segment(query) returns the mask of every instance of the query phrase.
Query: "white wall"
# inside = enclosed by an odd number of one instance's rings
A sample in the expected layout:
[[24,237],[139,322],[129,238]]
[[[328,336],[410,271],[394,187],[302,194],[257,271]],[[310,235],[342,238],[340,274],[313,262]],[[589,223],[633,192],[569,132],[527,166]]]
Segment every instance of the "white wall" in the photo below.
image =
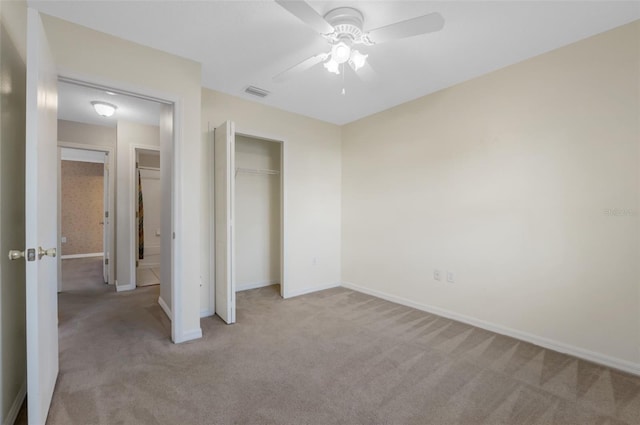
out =
[[[636,22],[347,125],[343,132],[342,260],[344,281],[366,290],[470,320],[640,373],[639,175],[640,111],[639,71],[640,57],[640,22]],[[433,269],[454,271],[456,283],[436,282],[432,277]],[[616,216],[606,210],[626,211]]]
[[0,281],[0,424],[12,424],[24,399],[26,388],[26,333],[25,264],[24,260],[10,261],[7,256],[9,249],[25,249],[25,161],[25,119],[26,73],[24,60],[26,40],[26,2],[0,2],[0,207]]
[[[280,209],[281,202],[280,191],[280,174],[257,174],[239,171],[236,175],[235,190],[235,218],[236,290],[243,290],[280,282]],[[257,170],[280,170],[280,143],[237,136],[235,155],[236,167]]]
[[136,159],[133,149],[135,145],[154,147],[160,147],[159,132],[159,127],[122,120],[119,120],[117,126],[117,158],[116,223],[116,286],[119,291],[135,289],[135,266],[132,268],[132,263],[137,257],[137,253],[131,250],[136,247],[135,241],[137,229],[135,215],[137,208],[137,199],[132,199],[136,182],[133,178],[137,178],[134,172]]
[[179,304],[179,309],[175,309],[172,330],[174,340],[178,342],[199,337],[201,333],[199,317],[199,305],[200,289],[199,284],[200,256],[192,254],[193,247],[201,246],[201,230],[198,225],[200,221],[201,143],[201,68],[198,63],[130,42],[49,16],[43,16],[44,24],[59,71],[64,75],[92,81],[134,92],[139,92],[178,102],[175,127],[177,141],[175,154],[167,158],[175,163],[174,186],[176,193],[174,230],[177,235],[173,241],[176,254],[175,263],[176,267],[173,273],[178,297],[170,302]]
[[[283,170],[286,187],[284,212],[286,216],[285,239],[288,255],[285,273],[287,296],[293,296],[317,289],[336,285],[340,282],[341,140],[340,127],[203,88],[202,93],[202,127],[203,153],[201,159],[202,179],[208,179],[208,148],[214,138],[207,132],[208,126],[212,129],[227,120],[235,121],[237,132],[277,140],[284,140],[284,159]],[[203,278],[202,294],[201,299],[203,312],[211,312],[209,305],[209,258],[214,258],[206,241],[201,246],[203,257],[201,273]],[[203,234],[208,234],[210,214],[208,202],[210,188],[202,186],[202,220],[200,224]]]

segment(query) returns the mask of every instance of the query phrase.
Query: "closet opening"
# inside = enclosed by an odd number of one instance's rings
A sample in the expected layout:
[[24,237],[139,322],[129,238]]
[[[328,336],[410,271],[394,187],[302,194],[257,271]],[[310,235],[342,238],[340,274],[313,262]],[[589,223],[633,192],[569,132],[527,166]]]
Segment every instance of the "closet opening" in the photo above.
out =
[[283,208],[282,143],[275,141],[237,133],[235,140],[235,274],[237,292],[258,288],[271,287],[282,296],[284,292],[283,285],[283,223],[282,212]]

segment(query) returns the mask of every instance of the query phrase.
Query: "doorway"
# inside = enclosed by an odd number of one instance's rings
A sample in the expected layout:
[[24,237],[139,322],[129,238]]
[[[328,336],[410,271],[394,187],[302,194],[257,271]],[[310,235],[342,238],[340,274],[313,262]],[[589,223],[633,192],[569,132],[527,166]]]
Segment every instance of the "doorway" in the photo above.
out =
[[[282,260],[281,249],[281,143],[263,139],[237,134],[235,148],[235,216],[236,292],[273,285],[281,285],[281,264]],[[278,292],[282,292],[278,287]]]
[[134,252],[136,259],[135,283],[137,287],[159,285],[161,276],[161,221],[162,199],[163,195],[161,185],[161,163],[159,150],[143,149],[135,149],[136,162],[135,179],[133,191],[135,194],[134,201],[137,200],[136,223],[134,234],[136,245]]
[[[106,212],[112,231],[112,237],[107,239],[109,244],[108,270],[104,273],[117,292],[131,291],[146,284],[158,285],[158,289],[148,288],[157,292],[158,303],[169,319],[173,318],[172,296],[174,291],[173,267],[174,247],[172,235],[174,210],[174,179],[172,163],[174,155],[174,102],[64,77],[59,77],[58,144],[63,147],[82,148],[86,151],[103,151],[108,153],[110,163],[108,169],[111,187],[105,194],[109,194],[112,207]],[[144,234],[138,232],[139,197],[143,200],[146,214],[140,221],[142,226],[146,217],[147,228]],[[139,264],[155,278],[143,279],[136,276]],[[111,111],[107,115],[94,106],[99,103],[112,105]],[[175,342],[175,322],[171,322],[171,335]],[[138,252],[142,253],[143,258],[138,258]],[[160,168],[161,153],[163,164]],[[65,238],[66,245],[70,239]]]
[[111,223],[109,215],[112,197],[109,168],[110,158],[109,151],[68,147],[60,147],[59,152],[59,224],[58,229],[60,245],[60,263],[61,278],[59,282],[59,292],[78,290],[98,282],[113,284],[110,260],[111,255]]
[[248,134],[236,134],[233,121],[227,121],[215,128],[211,161],[214,172],[210,174],[213,204],[211,222],[213,233],[211,249],[213,257],[211,274],[214,278],[214,289],[211,293],[211,304],[215,306],[215,313],[228,325],[236,322],[236,291],[275,285],[279,285],[280,296],[284,298],[287,293],[286,280],[285,217],[285,142]]

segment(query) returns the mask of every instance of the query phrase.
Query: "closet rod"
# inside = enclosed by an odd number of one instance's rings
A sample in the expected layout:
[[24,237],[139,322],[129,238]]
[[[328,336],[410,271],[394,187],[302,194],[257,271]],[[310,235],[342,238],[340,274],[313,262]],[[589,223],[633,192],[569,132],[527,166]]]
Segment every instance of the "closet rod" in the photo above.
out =
[[140,170],[145,170],[160,171],[160,168],[158,167],[139,166],[138,166],[137,168]]

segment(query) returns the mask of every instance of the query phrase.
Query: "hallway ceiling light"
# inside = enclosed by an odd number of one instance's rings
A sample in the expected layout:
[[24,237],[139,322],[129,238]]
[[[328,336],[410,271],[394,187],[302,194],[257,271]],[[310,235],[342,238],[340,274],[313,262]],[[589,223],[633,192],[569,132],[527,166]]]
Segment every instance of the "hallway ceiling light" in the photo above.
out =
[[117,108],[118,107],[114,105],[109,103],[98,101],[92,101],[91,103],[98,114],[104,117],[111,117],[115,112]]

